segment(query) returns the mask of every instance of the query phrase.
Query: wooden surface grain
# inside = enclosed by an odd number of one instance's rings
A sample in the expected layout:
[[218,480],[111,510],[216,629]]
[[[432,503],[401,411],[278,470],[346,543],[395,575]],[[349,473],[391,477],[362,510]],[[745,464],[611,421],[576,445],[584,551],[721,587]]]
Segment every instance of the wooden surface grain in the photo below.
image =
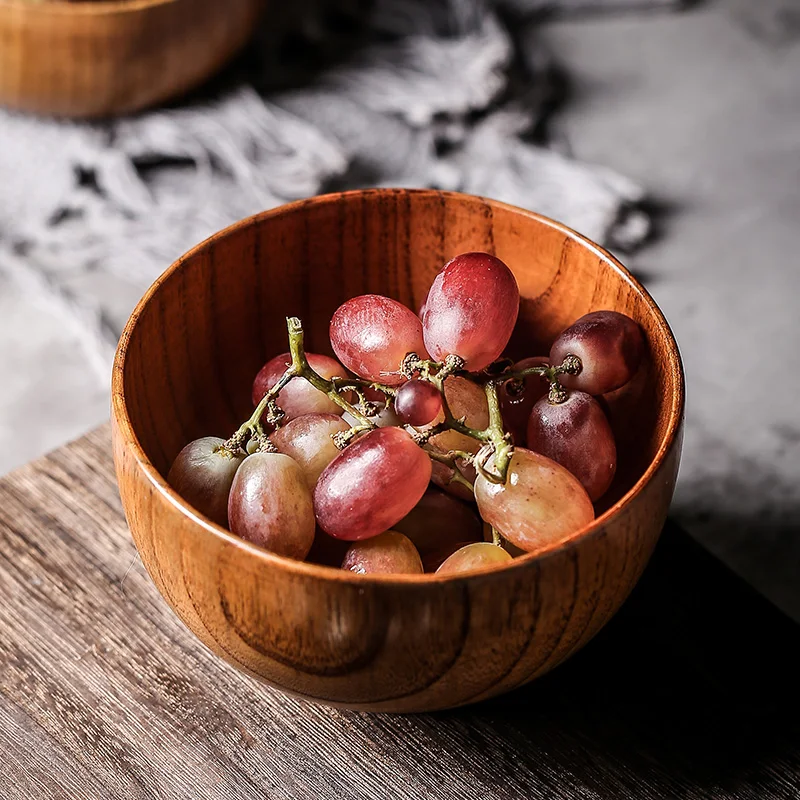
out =
[[0,798],[38,798],[165,798],[186,800],[264,798],[432,798],[436,800],[610,798],[746,798],[790,800],[800,795],[800,637],[794,625],[677,530],[667,529],[639,586],[615,620],[577,656],[540,681],[501,698],[461,710],[414,716],[371,715],[314,705],[270,689],[230,667],[199,643],[168,609],[139,562],[123,518],[112,470],[108,428],[104,428],[0,480]]

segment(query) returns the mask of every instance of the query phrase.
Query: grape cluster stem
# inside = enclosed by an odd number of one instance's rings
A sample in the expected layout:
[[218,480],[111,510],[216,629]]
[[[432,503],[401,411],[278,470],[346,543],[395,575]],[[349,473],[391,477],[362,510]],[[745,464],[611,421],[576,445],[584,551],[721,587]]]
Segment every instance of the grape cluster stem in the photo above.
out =
[[[459,470],[459,461],[472,463],[479,474],[494,483],[505,483],[514,447],[510,436],[505,431],[499,402],[498,387],[508,381],[522,381],[530,375],[541,375],[550,382],[549,402],[556,404],[566,401],[567,394],[559,382],[559,374],[579,374],[582,366],[579,358],[568,355],[560,366],[537,366],[514,371],[507,360],[491,365],[481,373],[465,372],[465,361],[456,354],[450,355],[442,362],[420,359],[416,353],[408,353],[399,371],[407,378],[416,377],[433,383],[442,394],[444,420],[424,431],[413,430],[412,437],[432,458],[453,468],[452,481],[474,489],[473,485]],[[287,317],[287,326],[291,363],[281,377],[259,402],[251,415],[222,446],[232,453],[255,446],[255,451],[276,452],[264,429],[262,420],[278,428],[286,415],[277,403],[277,398],[283,388],[294,378],[303,378],[354,418],[358,424],[334,435],[334,442],[341,450],[358,435],[378,427],[372,419],[378,412],[377,406],[366,399],[365,390],[372,389],[384,394],[384,408],[388,408],[396,392],[395,388],[376,382],[353,377],[325,379],[311,367],[305,354],[303,323],[296,317]],[[489,426],[482,430],[468,426],[464,418],[456,418],[449,407],[444,390],[444,382],[452,375],[458,375],[483,385],[489,410]],[[478,441],[482,446],[476,454],[458,450],[440,453],[428,446],[429,438],[446,430],[454,430]],[[355,406],[343,395],[354,392],[359,399]]]

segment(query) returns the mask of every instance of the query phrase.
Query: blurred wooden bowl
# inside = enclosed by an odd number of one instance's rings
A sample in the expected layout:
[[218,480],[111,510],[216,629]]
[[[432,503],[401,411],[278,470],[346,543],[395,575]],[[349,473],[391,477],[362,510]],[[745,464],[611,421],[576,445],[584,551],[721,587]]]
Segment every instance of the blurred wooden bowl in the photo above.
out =
[[168,99],[189,90],[219,69],[249,38],[265,0],[125,0],[76,2],[0,0],[0,105],[30,112],[76,118],[94,118],[132,112]]
[[[680,356],[668,325],[650,296],[610,254],[563,226],[536,214],[486,199],[453,193],[386,189],[330,195],[291,204],[245,220],[208,239],[170,267],[145,295],[125,328],[114,367],[112,411],[115,461],[124,508],[141,557],[159,590],[192,632],[227,661],[285,690],[320,701],[366,710],[428,711],[477,701],[510,690],[548,671],[587,642],[613,615],[638,579],[659,536],[672,495],[679,461],[684,395]],[[553,551],[520,557],[503,567],[466,576],[362,576],[280,557],[247,543],[193,511],[164,481],[169,465],[184,444],[201,435],[228,435],[250,412],[250,381],[267,358],[286,349],[285,316],[296,315],[304,320],[309,350],[330,353],[327,324],[342,301],[360,293],[382,293],[417,309],[438,269],[452,256],[470,250],[493,251],[514,270],[524,299],[513,344],[519,354],[542,354],[559,331],[590,310],[615,309],[630,315],[643,326],[650,352],[634,381],[607,398],[620,452],[618,476],[596,521]]]

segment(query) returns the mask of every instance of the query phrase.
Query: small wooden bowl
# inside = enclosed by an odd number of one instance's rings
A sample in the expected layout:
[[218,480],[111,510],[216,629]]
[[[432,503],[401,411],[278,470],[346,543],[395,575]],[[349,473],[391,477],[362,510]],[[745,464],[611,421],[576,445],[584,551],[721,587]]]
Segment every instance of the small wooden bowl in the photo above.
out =
[[219,69],[248,40],[265,0],[117,0],[98,2],[31,2],[27,0],[0,0],[0,105],[35,113],[80,118],[93,118],[135,111],[186,92]]
[[[149,290],[130,319],[119,346],[113,376],[113,432],[115,461],[124,508],[141,557],[158,588],[190,630],[227,661],[285,690],[322,702],[375,711],[426,711],[474,702],[510,690],[548,671],[587,642],[617,610],[641,574],[660,533],[672,495],[679,461],[684,394],[680,356],[668,325],[650,296],[611,255],[567,228],[530,212],[478,197],[433,191],[373,190],[323,196],[281,207],[245,220],[208,239],[170,267]],[[329,353],[328,326],[333,311],[347,298],[364,293],[383,293],[417,309],[438,269],[455,254],[472,250],[496,252],[515,272],[522,295],[520,318],[511,347],[519,355],[542,354],[559,331],[590,310],[615,309],[629,314],[642,325],[650,351],[632,384],[607,397],[620,452],[618,476],[596,521],[550,553],[519,557],[507,566],[466,576],[363,576],[279,557],[240,539],[196,513],[164,481],[169,466],[183,444],[202,435],[228,435],[250,412],[251,379],[268,357],[287,349],[284,317],[295,314],[304,320],[308,350]]]

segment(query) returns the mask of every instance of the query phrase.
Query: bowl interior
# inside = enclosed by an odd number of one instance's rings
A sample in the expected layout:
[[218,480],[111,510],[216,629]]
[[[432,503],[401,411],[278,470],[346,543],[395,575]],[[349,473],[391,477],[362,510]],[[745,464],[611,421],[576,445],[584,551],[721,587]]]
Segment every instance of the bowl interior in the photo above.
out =
[[677,350],[666,322],[648,294],[610,256],[570,230],[529,212],[473,196],[428,191],[374,190],[318,197],[280,208],[246,220],[205,241],[170,268],[148,292],[126,328],[120,377],[131,427],[147,459],[163,476],[182,445],[201,435],[228,436],[251,412],[250,394],[253,377],[265,360],[288,349],[284,317],[294,315],[304,320],[307,350],[331,354],[327,328],[333,311],[347,298],[368,292],[387,295],[418,309],[436,272],[454,255],[475,249],[491,252],[503,259],[516,275],[522,297],[519,320],[509,350],[511,357],[546,354],[554,337],[581,315],[593,310],[612,309],[627,313],[642,325],[649,348],[644,365],[630,385],[605,397],[618,444],[619,466],[615,482],[597,509],[601,514],[635,485],[674,431],[681,404],[681,371]]

